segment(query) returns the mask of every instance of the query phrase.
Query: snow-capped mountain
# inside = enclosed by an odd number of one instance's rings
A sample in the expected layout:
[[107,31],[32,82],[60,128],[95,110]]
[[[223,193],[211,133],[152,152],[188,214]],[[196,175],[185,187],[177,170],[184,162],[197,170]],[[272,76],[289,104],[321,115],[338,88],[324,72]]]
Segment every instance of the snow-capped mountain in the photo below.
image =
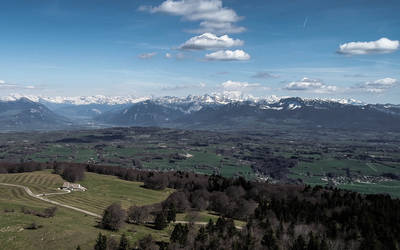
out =
[[34,102],[25,98],[21,98],[13,101],[0,101],[0,130],[14,130],[12,131],[21,130],[46,129],[62,129],[70,127],[73,124],[70,120],[55,113],[50,110],[45,106],[37,102]]
[[209,95],[178,97],[167,96],[163,97],[112,97],[100,96],[78,97],[45,97],[16,95],[3,98],[3,103],[16,103],[21,100],[28,101],[33,104],[41,105],[60,117],[66,117],[77,124],[95,124],[105,126],[150,126],[173,127],[195,129],[245,129],[262,128],[268,126],[282,126],[342,128],[389,129],[400,129],[400,106],[389,104],[367,104],[351,99],[306,99],[291,97],[282,97],[272,96],[263,98],[229,93],[217,93]]
[[143,101],[150,99],[149,97],[143,97],[137,98],[129,96],[107,96],[101,95],[89,96],[67,97],[57,96],[53,97],[49,97],[29,95],[14,94],[6,97],[1,97],[0,100],[7,101],[15,101],[20,99],[25,98],[34,102],[46,103],[59,104],[84,105],[96,104],[113,105],[127,104],[131,104]]
[[[184,97],[165,96],[163,97],[145,97],[123,96],[107,96],[101,95],[68,97],[58,96],[52,97],[29,95],[14,94],[0,98],[1,101],[15,101],[24,98],[35,102],[51,104],[80,105],[89,105],[93,104],[108,105],[118,105],[133,104],[146,101],[151,100],[160,104],[182,104],[187,103],[216,104],[226,104],[234,102],[243,102],[247,101],[254,102],[261,102],[274,103],[278,102],[282,99],[291,98],[289,97],[279,97],[274,95],[263,97],[256,97],[249,95],[245,95],[234,92],[225,92],[221,93],[215,93],[196,96],[191,95]],[[338,102],[342,104],[350,104],[359,105],[363,102],[352,99],[303,99],[308,101],[316,100],[324,102],[329,101],[334,102]]]

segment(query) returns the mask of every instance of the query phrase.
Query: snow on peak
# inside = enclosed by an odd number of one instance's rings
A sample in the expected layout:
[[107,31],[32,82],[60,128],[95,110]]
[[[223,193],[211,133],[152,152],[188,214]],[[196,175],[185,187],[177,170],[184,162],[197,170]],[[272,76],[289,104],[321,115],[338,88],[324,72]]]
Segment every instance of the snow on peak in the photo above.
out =
[[[357,100],[351,99],[304,99],[289,97],[279,97],[274,95],[262,97],[255,97],[251,95],[244,95],[243,93],[235,91],[225,91],[221,93],[215,93],[196,96],[191,95],[184,97],[165,96],[163,97],[145,97],[123,96],[110,96],[98,95],[88,96],[66,97],[61,96],[49,97],[29,95],[14,94],[0,98],[1,101],[15,101],[24,98],[34,102],[58,104],[83,105],[96,104],[113,105],[132,104],[150,100],[162,105],[181,104],[194,104],[198,106],[192,108],[194,110],[199,110],[201,105],[221,105],[236,102],[245,102],[262,103],[265,105],[276,104],[281,102],[286,99],[296,99],[303,100],[307,102],[333,102],[342,104],[359,105],[366,105],[362,102]],[[296,109],[301,107],[301,105],[295,101],[287,108],[292,109]]]

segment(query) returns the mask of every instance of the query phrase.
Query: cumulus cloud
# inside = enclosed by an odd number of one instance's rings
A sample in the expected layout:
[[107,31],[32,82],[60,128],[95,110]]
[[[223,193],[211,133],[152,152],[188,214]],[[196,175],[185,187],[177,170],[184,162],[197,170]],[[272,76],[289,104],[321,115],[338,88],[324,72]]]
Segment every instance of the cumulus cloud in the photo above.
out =
[[258,72],[251,77],[255,78],[264,79],[273,78],[277,78],[278,76],[271,74],[270,73],[265,71],[260,71],[262,72]]
[[144,53],[139,55],[139,58],[142,59],[150,59],[157,55],[157,54],[156,52],[152,52],[150,53]]
[[244,31],[244,28],[235,26],[234,23],[238,22],[241,19],[233,9],[224,7],[221,0],[166,0],[158,6],[143,6],[139,7],[139,10],[144,11],[148,11],[151,13],[164,13],[176,16],[182,16],[184,20],[195,21],[200,21],[201,32],[205,32],[230,33],[227,31]]
[[172,56],[170,53],[166,53],[165,56],[165,58],[169,59],[173,57]]
[[237,34],[246,31],[246,28],[239,26],[237,26],[231,23],[227,22],[216,22],[204,21],[200,23],[200,27],[197,29],[193,29],[189,30],[189,32],[194,33],[203,33],[208,32],[222,34]]
[[398,84],[398,80],[393,78],[382,78],[384,79],[380,79],[373,81],[368,81],[356,87],[367,92],[376,93],[381,93],[393,87]]
[[215,61],[243,61],[250,60],[251,56],[242,50],[234,50],[236,51],[228,50],[221,50],[212,53],[206,54],[205,57],[206,60]]
[[218,36],[214,34],[210,33],[204,33],[204,34],[190,38],[190,39],[180,46],[181,49],[188,50],[200,50],[221,49],[233,47],[241,46],[245,43],[242,40],[230,38],[228,35]]
[[291,82],[285,87],[286,90],[293,91],[304,91],[316,93],[328,93],[335,92],[339,89],[335,86],[329,85],[324,84],[321,80],[307,78],[305,77],[299,81]]
[[397,40],[391,40],[387,38],[382,38],[376,41],[364,42],[353,42],[341,44],[338,51],[339,54],[350,55],[361,55],[379,53],[391,53],[396,51],[399,47],[400,42]]
[[229,91],[241,91],[245,89],[249,89],[263,87],[258,83],[253,83],[234,81],[229,80],[227,81],[222,83],[221,85],[224,90]]

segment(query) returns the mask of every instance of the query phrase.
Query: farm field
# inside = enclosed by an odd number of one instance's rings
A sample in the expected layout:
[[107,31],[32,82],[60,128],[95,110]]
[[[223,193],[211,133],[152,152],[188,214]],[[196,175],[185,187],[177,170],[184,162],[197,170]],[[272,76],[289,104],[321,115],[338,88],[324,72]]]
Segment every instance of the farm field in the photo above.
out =
[[[92,249],[99,232],[114,238],[118,241],[120,237],[124,232],[132,244],[141,238],[150,233],[158,240],[168,241],[172,225],[162,231],[155,230],[147,226],[126,224],[119,232],[112,232],[104,230],[97,227],[99,219],[66,208],[58,207],[55,217],[49,218],[43,218],[21,212],[22,207],[35,210],[43,210],[54,205],[32,198],[21,188],[0,186],[0,235],[1,249],[25,249],[29,250],[44,249],[75,249],[78,244],[83,249]],[[125,207],[133,204],[140,205],[149,204],[162,201],[173,190],[167,190],[163,192],[142,189],[140,183],[126,182],[111,176],[101,176],[96,174],[86,173],[87,180],[81,183],[89,187],[88,192],[75,192],[71,194],[60,195],[60,202],[86,209],[93,204],[94,208],[90,210],[101,214],[103,208],[120,199]],[[0,182],[29,186],[34,193],[54,192],[63,181],[58,175],[51,174],[49,170],[36,172],[16,174],[0,174]],[[24,229],[33,222],[43,227],[36,230]],[[84,198],[90,198],[88,205],[82,206]],[[51,200],[57,196],[49,196]],[[78,197],[84,194],[83,198]]]
[[[325,185],[329,182],[339,188],[347,188],[364,193],[382,192],[397,196],[396,189],[400,176],[400,134],[395,132],[379,133],[372,131],[345,130],[341,131],[326,129],[313,130],[301,129],[293,131],[284,127],[277,129],[266,129],[250,132],[232,132],[190,131],[174,129],[133,127],[135,128],[113,128],[98,130],[58,131],[38,134],[24,133],[5,133],[0,139],[0,162],[67,162],[114,166],[147,170],[168,171],[186,171],[204,174],[219,174],[225,177],[233,177],[242,176],[249,180],[257,179],[274,183],[300,183],[314,185]],[[91,202],[89,197],[79,197],[73,194],[70,201],[83,206],[85,201]],[[123,205],[136,201],[126,196],[122,201]],[[96,212],[105,206],[101,203],[93,204]],[[95,190],[99,192],[100,185],[95,184]],[[85,185],[92,185],[89,177]],[[64,197],[54,197],[61,201]],[[119,197],[116,192],[114,198]]]
[[142,206],[161,202],[167,198],[173,191],[172,189],[167,189],[160,191],[158,191],[142,188],[143,183],[120,180],[116,177],[112,176],[108,176],[85,172],[85,180],[78,182],[88,190],[84,192],[73,192],[67,195],[60,195],[48,196],[49,199],[74,206],[83,209],[100,214],[104,211],[105,208],[114,202],[118,202],[121,203],[122,207],[126,209],[131,205]]

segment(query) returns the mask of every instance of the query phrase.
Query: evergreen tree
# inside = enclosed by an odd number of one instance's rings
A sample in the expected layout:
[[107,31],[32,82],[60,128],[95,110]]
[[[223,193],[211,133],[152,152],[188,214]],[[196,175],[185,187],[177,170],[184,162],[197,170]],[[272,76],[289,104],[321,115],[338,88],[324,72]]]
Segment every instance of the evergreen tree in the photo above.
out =
[[121,237],[119,245],[118,250],[129,250],[129,243],[127,238],[125,234],[124,233]]
[[179,224],[176,225],[171,235],[171,240],[172,242],[176,242],[182,245],[183,247],[186,243],[189,230],[187,225],[183,225],[179,223]]
[[328,244],[325,238],[323,238],[320,245],[320,250],[329,250]]
[[206,227],[206,230],[209,234],[213,232],[214,230],[214,226],[215,228],[213,220],[210,218],[208,223]]
[[166,220],[166,218],[163,212],[157,214],[154,222],[155,226],[156,229],[161,230],[168,226],[168,224]]
[[198,242],[204,243],[207,239],[208,235],[206,230],[205,227],[203,227],[203,226],[199,229],[198,234],[196,237],[196,241],[200,241]]
[[269,229],[264,235],[262,239],[261,244],[267,248],[267,249],[272,250],[277,250],[279,249],[277,243],[274,233],[272,229]]
[[169,222],[173,221],[174,223],[176,220],[176,208],[174,204],[172,203],[170,203],[167,213],[167,221]]
[[291,237],[295,238],[294,237],[295,224],[292,222],[289,227],[288,229],[288,233]]
[[306,250],[307,245],[302,235],[299,235],[298,237],[292,246],[291,250]]
[[309,240],[307,248],[307,250],[320,250],[320,243],[318,239],[318,237],[317,239],[311,231],[309,234]]
[[107,250],[107,238],[106,236],[101,234],[102,233],[99,233],[94,249],[97,250]]

